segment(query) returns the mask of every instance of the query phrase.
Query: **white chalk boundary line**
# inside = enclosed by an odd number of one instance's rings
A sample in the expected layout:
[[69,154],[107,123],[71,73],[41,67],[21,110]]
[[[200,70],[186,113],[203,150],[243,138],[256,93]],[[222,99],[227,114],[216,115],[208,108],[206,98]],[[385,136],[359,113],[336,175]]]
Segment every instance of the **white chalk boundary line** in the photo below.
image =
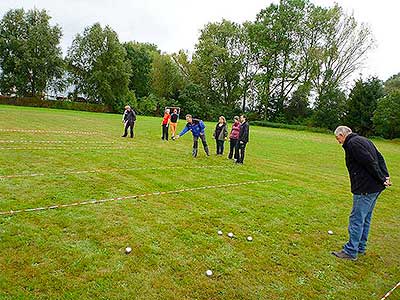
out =
[[91,132],[87,131],[63,131],[45,130],[33,130],[15,129],[0,129],[0,132],[14,132],[33,133],[53,133],[72,134],[89,134],[87,135],[94,134],[99,134],[98,132],[92,131]]
[[216,189],[220,188],[233,187],[248,185],[253,184],[275,182],[279,180],[275,179],[270,179],[268,180],[261,180],[251,181],[236,183],[216,185],[212,185],[193,188],[189,188],[167,191],[148,193],[129,196],[120,197],[104,199],[96,200],[91,200],[80,202],[76,202],[68,204],[58,204],[50,206],[33,208],[17,210],[3,211],[0,212],[0,216],[3,215],[13,215],[23,213],[41,211],[46,211],[55,209],[66,208],[76,206],[80,206],[93,204],[97,204],[115,201],[119,201],[131,199],[135,199],[153,196],[157,196],[171,194],[176,194],[186,192],[192,192],[200,190]]
[[389,297],[394,290],[398,287],[400,286],[400,282],[398,282],[394,288],[393,288],[382,297],[381,300],[384,300]]
[[124,146],[117,146],[117,147],[112,145],[108,146],[109,145],[90,147],[63,147],[63,145],[59,145],[61,146],[45,147],[32,147],[28,148],[24,147],[23,148],[19,147],[0,147],[0,150],[51,150],[103,150],[122,149],[132,149],[132,147]]
[[55,176],[59,176],[75,174],[84,174],[95,173],[114,172],[122,171],[139,170],[155,170],[178,169],[198,169],[221,168],[225,168],[228,166],[224,165],[224,166],[183,166],[161,167],[144,167],[122,168],[96,169],[92,170],[86,170],[68,171],[56,173],[42,173],[22,174],[0,175],[0,179],[13,178],[30,177],[47,176],[45,177]]
[[0,140],[0,143],[10,143],[19,144],[32,143],[32,144],[36,143],[45,144],[101,144],[115,144],[115,142],[113,141],[100,142],[98,141],[76,141],[58,140],[60,141],[54,140]]

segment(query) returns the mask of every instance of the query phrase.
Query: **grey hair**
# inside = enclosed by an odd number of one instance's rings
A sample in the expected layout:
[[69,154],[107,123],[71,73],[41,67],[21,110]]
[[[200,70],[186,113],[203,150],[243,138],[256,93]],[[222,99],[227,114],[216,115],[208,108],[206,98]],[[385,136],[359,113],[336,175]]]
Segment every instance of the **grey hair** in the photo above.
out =
[[334,133],[336,137],[337,136],[341,135],[345,137],[349,135],[349,134],[353,132],[352,131],[349,127],[345,126],[339,126],[335,129]]

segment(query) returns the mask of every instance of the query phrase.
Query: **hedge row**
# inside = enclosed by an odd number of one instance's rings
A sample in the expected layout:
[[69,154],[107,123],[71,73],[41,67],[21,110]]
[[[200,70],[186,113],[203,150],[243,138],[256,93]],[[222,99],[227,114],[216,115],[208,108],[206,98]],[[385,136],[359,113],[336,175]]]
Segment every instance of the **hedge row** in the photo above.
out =
[[294,125],[282,123],[277,123],[266,121],[251,121],[250,124],[252,125],[266,127],[277,128],[286,129],[290,129],[300,131],[306,131],[322,133],[332,133],[331,131],[325,128],[311,127],[306,126],[302,125]]
[[75,110],[81,111],[98,112],[112,112],[111,108],[104,105],[87,103],[81,102],[63,101],[57,100],[42,100],[37,98],[19,97],[12,97],[0,96],[0,104],[13,105],[20,106],[39,107],[60,109]]

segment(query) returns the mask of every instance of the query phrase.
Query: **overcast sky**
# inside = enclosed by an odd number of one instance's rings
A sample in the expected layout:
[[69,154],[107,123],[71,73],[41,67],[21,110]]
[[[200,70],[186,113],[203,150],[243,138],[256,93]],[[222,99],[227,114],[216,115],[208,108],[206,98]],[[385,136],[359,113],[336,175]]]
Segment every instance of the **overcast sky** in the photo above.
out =
[[[219,21],[223,18],[240,23],[247,20],[253,21],[257,13],[272,2],[278,3],[280,1],[262,0],[200,0],[193,1],[187,0],[60,0],[0,0],[0,18],[8,10],[14,8],[30,9],[34,7],[41,9],[46,9],[52,18],[51,23],[61,25],[63,32],[63,36],[61,45],[65,54],[75,35],[82,32],[84,28],[98,21],[102,26],[109,25],[118,33],[120,41],[129,41],[150,42],[156,44],[162,51],[170,53],[183,49],[192,51],[198,38],[200,29],[208,22]],[[336,0],[349,13],[353,13],[358,21],[369,24],[374,34],[377,44],[377,48],[370,52],[365,69],[361,71],[364,77],[373,75],[385,80],[392,75],[400,72],[400,41],[398,33],[400,29],[400,19],[398,15],[400,11],[400,1],[396,0]],[[325,0],[314,0],[313,3],[324,6],[332,6],[335,1]]]

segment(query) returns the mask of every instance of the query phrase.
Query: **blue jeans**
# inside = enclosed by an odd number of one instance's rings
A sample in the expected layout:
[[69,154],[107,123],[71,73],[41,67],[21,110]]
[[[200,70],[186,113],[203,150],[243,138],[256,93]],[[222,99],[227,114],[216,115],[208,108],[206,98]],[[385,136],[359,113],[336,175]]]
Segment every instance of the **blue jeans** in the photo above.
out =
[[370,226],[372,215],[373,210],[380,192],[362,195],[353,194],[353,206],[352,211],[349,218],[349,225],[348,229],[349,235],[349,239],[348,243],[344,245],[343,250],[344,252],[353,257],[357,257],[358,253],[362,253],[366,251],[366,247]]

